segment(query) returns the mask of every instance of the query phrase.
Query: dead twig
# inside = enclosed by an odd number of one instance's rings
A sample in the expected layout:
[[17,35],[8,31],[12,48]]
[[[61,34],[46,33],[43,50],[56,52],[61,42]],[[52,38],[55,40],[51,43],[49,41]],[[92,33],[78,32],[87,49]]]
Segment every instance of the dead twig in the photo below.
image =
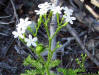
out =
[[89,5],[85,4],[85,6],[90,13],[97,19],[99,19],[99,16]]
[[16,18],[16,22],[19,23],[19,21],[18,16],[16,11],[15,6],[12,0],[10,0],[11,3],[14,11],[14,15]]
[[15,21],[5,22],[1,22],[0,20],[0,24],[5,25],[9,25],[9,24],[14,22]]
[[0,33],[0,35],[6,36],[10,36],[9,35],[4,33]]
[[[70,37],[65,39],[68,41],[61,46],[63,47],[58,48],[57,51],[60,50],[62,50],[67,46],[69,45],[72,40],[74,40],[74,37]],[[60,51],[62,52],[64,51]]]
[[0,19],[3,19],[11,17],[11,15],[7,16],[4,16],[0,17]]
[[96,6],[99,7],[99,0],[91,0],[91,3]]
[[[69,38],[64,38],[61,40],[68,40],[61,46],[63,47],[58,48],[57,51],[61,50],[61,52],[65,52],[63,51],[66,46],[69,46],[71,41],[76,39],[73,37],[67,37]],[[83,33],[80,33],[79,37],[83,36],[86,32],[81,32]]]

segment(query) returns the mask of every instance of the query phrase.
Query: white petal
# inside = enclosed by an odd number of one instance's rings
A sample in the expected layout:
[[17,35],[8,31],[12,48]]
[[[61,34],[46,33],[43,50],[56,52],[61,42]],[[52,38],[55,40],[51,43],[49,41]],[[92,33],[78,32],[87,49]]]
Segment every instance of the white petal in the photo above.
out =
[[25,42],[28,42],[28,38],[25,38]]
[[24,22],[24,19],[20,18],[20,22]]
[[35,47],[38,45],[34,42],[32,42],[32,45]]
[[76,18],[75,17],[71,17],[72,20],[76,20]]
[[71,19],[70,24],[73,24],[73,21]]
[[31,45],[30,41],[29,43],[28,41],[27,46],[30,47]]
[[20,23],[16,25],[17,27],[20,26]]
[[12,33],[14,36],[14,38],[17,38],[18,37],[18,33],[15,31],[12,32]]
[[29,39],[32,40],[32,35],[29,34]]
[[65,18],[67,18],[67,16],[65,15],[62,16]]
[[33,22],[29,21],[27,23],[26,21],[26,26],[28,26]]
[[30,19],[27,17],[26,16],[25,21],[28,21]]
[[72,13],[73,13],[73,10],[71,9],[68,10]]
[[38,12],[38,10],[35,10],[35,12]]
[[16,33],[16,31],[13,31],[12,34],[15,35]]
[[35,42],[38,40],[37,37],[34,37],[33,40]]
[[19,34],[19,37],[23,39],[25,37],[21,34]]

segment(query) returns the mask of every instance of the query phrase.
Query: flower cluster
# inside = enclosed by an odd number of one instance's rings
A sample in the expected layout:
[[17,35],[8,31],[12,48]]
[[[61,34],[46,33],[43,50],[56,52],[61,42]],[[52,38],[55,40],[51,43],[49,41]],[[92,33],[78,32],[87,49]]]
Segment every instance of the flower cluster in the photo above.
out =
[[71,16],[73,12],[73,10],[71,9],[69,9],[66,7],[54,6],[56,5],[46,2],[38,5],[39,10],[35,10],[35,11],[37,14],[38,15],[42,15],[47,14],[47,13],[49,10],[53,12],[53,14],[58,14],[56,13],[61,14],[62,14],[62,9],[64,11],[64,15],[63,16],[66,22],[70,22],[68,23],[73,24],[73,21],[71,20],[76,20],[76,18],[75,17],[71,17]]
[[[35,10],[36,13],[38,13],[36,14],[41,16],[47,14],[48,11],[51,11],[53,15],[54,14],[64,14],[63,17],[66,23],[69,22],[67,23],[73,24],[73,20],[77,20],[76,19],[75,17],[72,17],[73,11],[72,9],[68,9],[67,7],[63,7],[57,6],[53,4],[46,2],[38,5],[39,10]],[[24,35],[24,34],[28,26],[30,26],[32,23],[32,21],[29,21],[29,18],[23,19],[21,17],[20,22],[20,23],[16,25],[16,31],[13,31],[12,33],[14,36],[14,38],[19,38],[19,37],[23,39],[24,39],[24,40],[27,44],[27,45],[29,48],[32,44],[35,48],[37,45],[36,46],[37,37],[32,38],[32,35],[29,34],[29,36],[27,39]],[[62,12],[63,11],[65,12]]]
[[29,20],[29,18],[23,19],[21,17],[20,22],[20,23],[16,25],[16,31],[13,31],[12,33],[14,36],[14,38],[18,38],[19,37],[23,39],[24,38],[23,34],[24,34],[27,28],[31,23],[32,22],[27,20]]
[[28,26],[31,25],[32,21],[29,21],[29,18],[23,19],[21,17],[20,22],[20,23],[16,25],[16,31],[14,31],[11,33],[15,36],[13,37],[16,38],[21,37],[19,38],[24,39],[27,44],[27,45],[29,48],[32,44],[35,48],[36,46],[37,37],[34,37],[32,40],[32,37],[29,33],[29,38],[26,38],[23,36]]
[[50,8],[53,13],[54,14],[58,14],[56,13],[61,14],[62,13],[61,10],[62,12],[62,7],[58,6],[55,6],[53,3],[51,7],[52,8]]
[[69,24],[73,24],[73,21],[71,20],[76,20],[76,18],[75,17],[71,17],[71,16],[73,12],[73,10],[71,9],[69,9],[66,7],[63,8],[64,12],[64,13],[63,17],[65,18],[65,21],[71,23]]
[[43,15],[47,13],[51,6],[51,3],[46,2],[42,4],[37,5],[39,6],[37,7],[41,9],[40,10],[36,10],[34,11],[38,14],[37,15],[41,14],[39,15]]
[[58,13],[61,14],[61,12],[62,8],[60,6],[56,6],[53,4],[46,2],[38,5],[39,10],[35,10],[35,11],[37,14],[38,15],[42,15],[46,14],[50,9],[53,13],[54,14]]

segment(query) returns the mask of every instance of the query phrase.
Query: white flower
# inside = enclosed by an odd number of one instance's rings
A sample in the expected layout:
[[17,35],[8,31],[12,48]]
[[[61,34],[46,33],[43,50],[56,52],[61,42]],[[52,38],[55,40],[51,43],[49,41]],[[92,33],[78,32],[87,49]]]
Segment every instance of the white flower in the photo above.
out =
[[41,4],[40,4],[37,6],[41,9],[48,9],[49,10],[51,6],[51,3],[46,2]]
[[65,19],[65,21],[71,23],[69,24],[73,24],[73,21],[71,20],[76,20],[76,18],[74,17],[63,15],[63,16]]
[[24,35],[25,31],[27,28],[32,22],[27,20],[29,20],[28,16],[26,19],[22,19],[21,17],[20,22],[20,23],[16,25],[16,31],[13,31],[12,33],[14,36],[14,38],[18,38],[19,37],[23,39],[24,38],[23,33]]
[[36,41],[37,41],[37,37],[34,37],[33,40],[31,35],[29,35],[29,38],[25,38],[25,42],[26,42],[28,47],[30,47],[32,44],[35,48],[37,46]]
[[21,33],[21,34],[25,33],[26,27],[21,27],[23,28],[19,27],[18,27],[17,26],[16,31]]
[[64,13],[69,16],[71,16],[73,12],[73,10],[71,9],[66,8],[68,7],[63,7]]
[[36,10],[34,11],[38,14],[36,15],[43,15],[47,13],[49,11],[46,9],[41,9],[40,10]]
[[17,30],[22,30],[24,33],[27,28],[32,22],[27,20],[29,20],[28,16],[26,19],[22,19],[21,17],[20,22],[17,26],[16,24],[17,28]]
[[19,37],[23,39],[24,37],[21,32],[17,31],[13,31],[12,33],[14,36],[14,38],[18,38]]
[[57,14],[55,13],[61,14],[62,7],[58,6],[56,6],[53,4],[51,8],[50,8],[52,12],[53,10],[53,14]]
[[35,11],[37,14],[38,15],[42,15],[46,14],[51,7],[51,3],[46,2],[44,3],[38,5],[38,6],[40,9],[39,10],[35,10]]

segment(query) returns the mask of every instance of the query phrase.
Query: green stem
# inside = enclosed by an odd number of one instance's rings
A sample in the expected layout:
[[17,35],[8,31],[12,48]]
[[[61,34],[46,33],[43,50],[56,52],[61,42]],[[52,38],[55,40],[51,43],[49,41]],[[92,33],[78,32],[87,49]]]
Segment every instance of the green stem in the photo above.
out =
[[[49,66],[50,62],[52,59],[53,53],[54,53],[51,49],[51,44],[52,40],[55,36],[60,30],[62,28],[68,24],[67,22],[65,23],[61,26],[58,27],[56,31],[52,37],[53,38],[49,37],[49,49],[48,56],[47,63],[46,67],[47,75],[50,75],[50,72],[49,69],[50,71]],[[55,50],[54,49],[54,51],[55,51]]]
[[44,24],[48,37],[49,44],[48,57],[45,67],[47,75],[50,75],[50,70],[49,66],[51,59],[52,56],[51,51],[51,42],[52,40],[49,33],[48,28],[48,23],[50,20],[52,12],[50,12],[50,14],[47,20],[46,15],[44,15],[45,23]]
[[[53,53],[54,53],[51,49],[51,44],[52,40],[55,36],[60,30],[62,28],[68,24],[67,22],[60,26],[58,22],[58,26],[59,25],[56,31],[52,37],[49,36],[48,26],[47,23],[48,25],[48,20],[46,20],[46,15],[44,15],[45,23],[44,22],[45,27],[48,37],[49,44],[48,57],[45,67],[47,75],[50,75],[50,70],[49,66],[50,62],[52,59]],[[57,13],[57,17],[60,17],[58,15]],[[59,19],[56,20],[59,22]],[[54,52],[56,49],[55,47]]]
[[47,70],[47,75],[50,75],[49,68],[49,64],[51,60],[51,54],[50,56],[51,52],[51,38],[49,36],[49,47],[48,56],[46,68]]
[[45,23],[44,24],[48,37],[49,38],[50,37],[48,29],[48,21],[46,17],[46,15],[44,15]]
[[53,39],[60,30],[68,24],[68,22],[65,23],[57,28],[55,33],[54,34],[51,39]]
[[62,17],[60,24],[61,26],[64,20],[64,17]]
[[35,24],[36,32],[34,35],[34,37],[37,36],[38,30],[41,25],[42,21],[42,16],[40,15],[39,17],[37,27]]
[[56,14],[57,18],[57,22],[58,26],[60,26],[59,21],[59,14],[58,13]]

